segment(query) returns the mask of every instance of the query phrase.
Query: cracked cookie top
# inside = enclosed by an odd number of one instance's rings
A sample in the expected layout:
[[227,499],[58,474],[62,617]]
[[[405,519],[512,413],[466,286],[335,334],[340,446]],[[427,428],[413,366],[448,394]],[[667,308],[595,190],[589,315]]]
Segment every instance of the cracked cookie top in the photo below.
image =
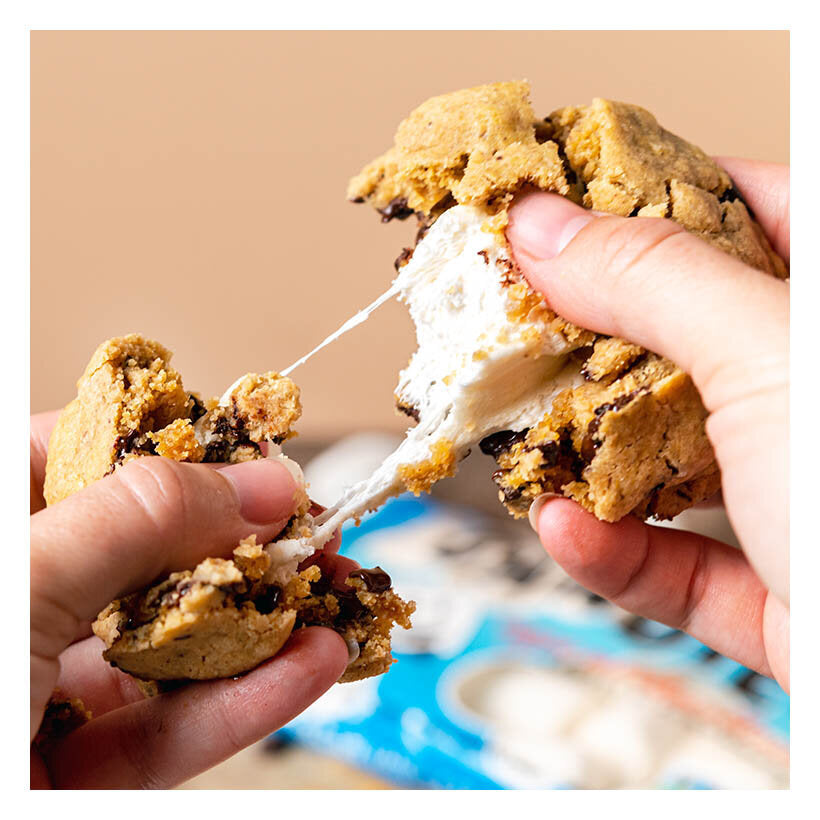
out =
[[526,183],[564,194],[570,193],[556,143],[545,140],[528,100],[529,88],[523,81],[482,86],[431,98],[417,108],[399,125],[393,147],[368,165],[350,183],[347,196],[354,201],[369,201],[381,212],[384,219],[404,218],[415,211],[429,217],[453,203],[502,206]]
[[399,125],[392,148],[364,168],[349,184],[348,197],[356,202],[370,201],[385,220],[408,217],[414,212],[425,222],[457,203],[485,206],[490,214],[504,212],[516,193],[529,186],[565,195],[591,209],[624,216],[667,217],[752,266],[783,279],[789,275],[785,263],[775,254],[727,173],[702,150],[661,127],[651,113],[632,104],[596,99],[589,106],[564,107],[540,120],[530,106],[527,82],[506,82],[468,89],[432,98],[417,108]]
[[296,434],[291,429],[301,414],[300,389],[289,379],[276,373],[248,374],[232,389],[227,407],[219,405],[215,399],[204,404],[196,394],[185,390],[179,373],[170,364],[171,354],[167,348],[136,333],[108,340],[97,348],[77,385],[77,397],[62,411],[49,441],[44,492],[47,503],[52,504],[98,480],[134,458],[153,454],[187,462],[238,462],[262,457],[260,444],[267,440],[277,444]]

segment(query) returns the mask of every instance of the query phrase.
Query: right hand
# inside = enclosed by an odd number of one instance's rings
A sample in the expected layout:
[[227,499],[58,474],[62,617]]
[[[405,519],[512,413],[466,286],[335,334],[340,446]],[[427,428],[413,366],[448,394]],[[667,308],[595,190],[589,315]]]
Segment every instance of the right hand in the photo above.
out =
[[[665,219],[612,217],[589,212],[556,195],[539,193],[523,197],[511,210],[507,235],[520,270],[559,315],[585,328],[626,339],[673,360],[693,378],[709,414],[706,428],[722,473],[723,499],[744,552],[700,535],[652,526],[630,517],[613,524],[600,521],[568,499],[552,498],[535,503],[531,517],[546,550],[582,585],[630,611],[686,631],[717,650],[789,687],[789,285],[751,268]],[[789,259],[789,168],[766,163],[721,159],[778,253]]]

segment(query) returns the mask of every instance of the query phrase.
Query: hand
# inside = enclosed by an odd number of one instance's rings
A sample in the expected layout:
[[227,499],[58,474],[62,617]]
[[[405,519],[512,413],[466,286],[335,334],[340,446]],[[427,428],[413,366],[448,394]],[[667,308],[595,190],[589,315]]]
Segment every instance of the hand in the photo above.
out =
[[[152,457],[137,459],[106,478],[46,509],[42,494],[47,438],[58,414],[52,412],[31,418],[31,738],[36,734],[48,699],[56,686],[66,695],[80,697],[94,718],[56,744],[45,760],[32,748],[32,788],[168,788],[207,769],[290,721],[339,679],[349,661],[345,642],[332,630],[317,627],[297,630],[277,655],[240,679],[193,683],[175,691],[145,700],[132,678],[107,664],[101,656],[102,642],[90,634],[90,622],[114,598],[139,589],[174,570],[189,569],[207,557],[228,556],[241,538],[255,533],[260,541],[274,538],[294,512],[295,483],[286,469],[272,460],[257,461],[217,468]],[[338,549],[338,539],[328,549]]]
[[[552,194],[532,194],[513,205],[507,234],[517,262],[526,277],[558,314],[582,327],[624,338],[672,359],[693,378],[709,413],[706,429],[722,472],[723,499],[743,552],[698,534],[654,527],[629,516],[616,524],[603,523],[568,499],[536,499],[530,517],[547,551],[577,582],[626,609],[683,630],[721,652],[789,687],[789,543],[788,514],[789,286],[759,272],[688,233],[668,219],[598,216]],[[789,259],[789,168],[728,158],[719,162],[728,170],[778,253]]]

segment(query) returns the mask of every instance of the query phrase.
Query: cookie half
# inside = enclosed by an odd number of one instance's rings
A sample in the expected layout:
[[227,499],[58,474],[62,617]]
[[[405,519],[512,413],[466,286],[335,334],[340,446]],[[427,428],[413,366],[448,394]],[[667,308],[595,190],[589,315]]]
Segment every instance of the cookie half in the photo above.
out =
[[192,571],[176,573],[150,589],[112,602],[99,616],[92,629],[105,643],[104,659],[141,680],[163,682],[231,677],[248,671],[277,653],[295,628],[324,625],[337,631],[358,653],[340,681],[356,680],[385,672],[392,663],[390,633],[396,622],[408,629],[415,604],[405,602],[393,591],[390,577],[379,569],[354,571],[343,588],[334,587],[315,564],[295,574],[286,583],[276,584],[266,580],[271,558],[253,536],[240,542],[231,560],[206,559]]
[[475,445],[498,460],[499,497],[513,515],[524,516],[532,499],[544,491],[573,498],[602,520],[616,521],[628,514],[667,519],[718,491],[721,479],[705,430],[706,411],[690,378],[673,363],[625,340],[603,336],[574,325],[555,314],[518,271],[504,234],[509,206],[518,192],[535,189],[561,194],[590,209],[635,218],[669,218],[707,242],[774,277],[787,279],[788,267],[774,251],[727,173],[700,149],[661,127],[650,113],[634,105],[599,99],[586,106],[563,108],[540,120],[531,108],[527,83],[495,83],[427,100],[398,126],[394,145],[350,182],[349,199],[371,204],[385,221],[418,217],[417,242],[399,255],[394,286],[416,325],[418,348],[398,380],[396,407],[417,421],[398,451],[385,462],[380,484],[366,483],[344,497],[340,510],[367,508],[370,496],[408,489],[418,493],[453,472]]
[[[397,596],[387,574],[361,570],[340,590],[323,583],[318,565],[299,570],[299,555],[280,545],[311,538],[315,526],[303,480],[296,512],[275,541],[259,546],[253,536],[237,545],[232,559],[209,558],[192,570],[176,573],[151,588],[112,602],[96,619],[92,629],[105,642],[104,658],[139,679],[146,694],[160,691],[157,682],[215,679],[245,673],[278,652],[294,629],[314,625],[333,627],[359,652],[342,679],[353,680],[387,671],[392,661],[390,634],[396,622],[408,629],[415,605]],[[278,445],[293,435],[292,427],[301,414],[298,386],[276,373],[248,374],[236,382],[221,400],[204,401],[184,389],[179,373],[170,366],[171,353],[162,345],[134,334],[105,341],[96,351],[78,384],[78,395],[61,414],[50,441],[46,473],[47,500],[50,505],[108,475],[135,458],[158,456],[189,462],[238,462],[275,456],[301,476],[298,466],[279,452]]]

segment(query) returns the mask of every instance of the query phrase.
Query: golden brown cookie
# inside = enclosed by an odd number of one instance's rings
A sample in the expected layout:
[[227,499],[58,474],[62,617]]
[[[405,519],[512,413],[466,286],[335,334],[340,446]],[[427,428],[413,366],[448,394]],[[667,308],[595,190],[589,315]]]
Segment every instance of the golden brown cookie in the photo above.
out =
[[359,651],[341,679],[342,683],[386,672],[392,663],[390,632],[396,623],[408,629],[415,604],[404,602],[393,590],[389,576],[379,569],[353,571],[344,588],[334,588],[316,565],[308,567],[283,584],[270,583],[265,577],[270,564],[269,556],[253,536],[239,543],[232,560],[206,559],[192,571],[179,572],[147,590],[112,602],[99,616],[92,629],[107,645],[103,655],[111,664],[143,680],[161,682],[229,677],[248,671],[277,653],[295,628],[318,625],[332,628]]
[[[237,545],[231,560],[208,558],[192,570],[175,573],[146,590],[115,600],[99,615],[92,628],[105,644],[104,658],[139,679],[144,693],[157,693],[169,682],[229,677],[249,670],[277,653],[294,629],[317,624],[334,628],[349,642],[360,648],[359,657],[346,672],[343,681],[384,673],[392,662],[389,633],[396,622],[407,628],[415,604],[402,601],[393,591],[389,581],[359,589],[361,579],[342,590],[321,589],[319,567],[274,573],[269,552],[251,536]],[[179,373],[170,366],[171,353],[159,344],[134,334],[107,341],[98,348],[78,384],[78,397],[63,411],[50,441],[47,466],[47,499],[50,505],[115,471],[119,466],[135,458],[155,455],[187,462],[239,462],[263,457],[261,443],[277,444],[296,434],[291,430],[301,413],[298,386],[276,373],[246,375],[234,385],[221,405],[215,399],[204,404],[196,395],[185,391]],[[302,488],[296,513],[277,539],[309,537],[312,533],[311,502]]]
[[106,340],[95,352],[78,384],[78,395],[62,412],[50,438],[44,491],[47,504],[52,504],[110,473],[136,456],[157,455],[188,462],[237,462],[261,457],[260,443],[267,440],[278,443],[295,434],[290,429],[302,413],[298,388],[291,380],[274,373],[246,375],[231,392],[229,405],[222,407],[212,400],[207,408],[195,393],[185,391],[180,374],[170,365],[171,353],[162,345],[136,334]]
[[[353,201],[371,203],[386,221],[415,214],[420,224],[417,244],[446,210],[467,204],[486,212],[485,226],[512,260],[503,231],[514,195],[527,188],[559,193],[590,209],[634,218],[659,217],[673,220],[695,235],[767,274],[787,279],[788,267],[774,251],[726,172],[700,149],[662,128],[651,114],[635,105],[596,99],[588,106],[562,108],[541,120],[532,111],[527,83],[511,82],[477,87],[432,98],[417,108],[399,125],[392,148],[364,168],[350,183],[348,194]],[[577,362],[580,383],[564,390],[544,408],[542,420],[524,429],[502,430],[482,440],[482,449],[496,458],[499,468],[494,475],[502,500],[514,515],[525,515],[531,500],[542,492],[561,493],[575,499],[601,519],[614,521],[630,513],[667,519],[718,491],[721,479],[705,430],[706,411],[690,378],[669,361],[624,340],[593,334],[556,316],[510,261],[501,278],[520,308],[507,315],[511,323],[526,322],[562,335]],[[414,482],[426,488],[441,476],[433,471],[414,465]],[[408,247],[395,263],[400,270],[414,255]],[[404,403],[398,408],[419,421],[419,410]]]

